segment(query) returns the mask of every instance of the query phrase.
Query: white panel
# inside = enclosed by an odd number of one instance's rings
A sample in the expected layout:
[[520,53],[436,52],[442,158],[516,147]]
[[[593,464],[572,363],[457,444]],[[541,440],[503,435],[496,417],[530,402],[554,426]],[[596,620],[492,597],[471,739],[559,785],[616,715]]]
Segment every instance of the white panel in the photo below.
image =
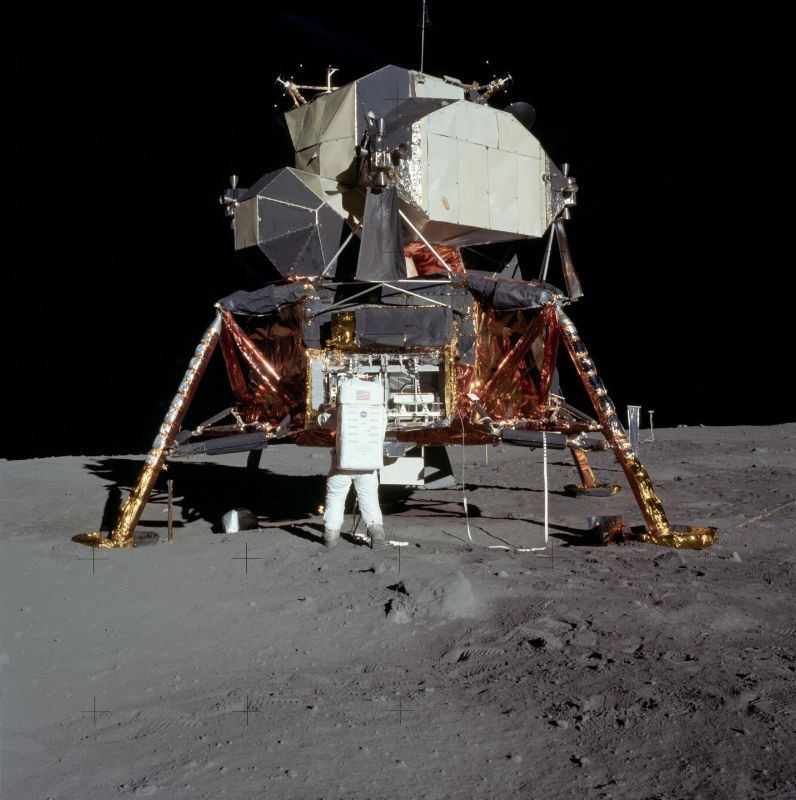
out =
[[519,238],[530,238],[521,236],[515,232],[504,232],[492,231],[486,228],[465,227],[461,225],[457,226],[450,223],[433,222],[420,227],[425,237],[431,242],[461,246],[467,246],[515,240]]
[[321,129],[325,107],[324,97],[322,96],[306,105],[307,111],[305,112],[304,123],[300,134],[299,141],[295,149],[304,149],[320,141]]
[[383,466],[383,444],[386,425],[386,410],[383,404],[383,388],[380,381],[365,381],[355,378],[341,380],[338,390],[339,405],[337,411],[337,446],[338,466],[342,469],[356,469],[367,470],[378,469]]
[[[288,119],[295,114],[295,123],[291,119],[289,126],[296,150],[302,150],[322,141],[354,136],[355,93],[353,84],[332,93],[317,95],[312,101],[287,115]],[[299,122],[301,114],[303,121],[297,142],[293,130]]]
[[285,120],[293,143],[294,149],[299,149],[299,144],[301,137],[301,131],[303,127],[306,116],[310,109],[310,105],[304,105],[285,113]]
[[343,404],[352,403],[360,405],[382,405],[384,401],[383,384],[379,381],[367,381],[357,378],[345,378],[340,380],[338,387],[338,402]]
[[543,163],[540,159],[518,156],[518,193],[519,233],[526,235],[538,237],[542,235],[546,227],[544,219],[544,184],[541,177]]
[[338,407],[338,432],[337,449],[338,465],[341,469],[374,470],[383,467],[383,451],[384,431],[386,423],[386,412],[383,406],[373,406],[354,404],[345,404]]
[[500,149],[528,156],[539,158],[541,149],[538,140],[520,123],[509,112],[495,111],[499,134],[499,145]]
[[338,139],[324,142],[319,145],[319,165],[318,173],[324,177],[347,183],[355,183],[355,141],[353,137],[348,139]]
[[488,227],[493,230],[513,232],[518,231],[518,204],[517,197],[518,177],[517,173],[519,157],[512,153],[495,149],[488,149],[489,199],[490,214]]
[[464,90],[448,83],[439,78],[414,72],[411,73],[416,97],[445,98],[451,98],[456,100],[460,100],[464,98]]
[[258,243],[258,198],[254,197],[238,204],[235,209],[234,224],[234,237],[235,249],[238,250],[255,245]]
[[319,199],[323,199],[323,185],[324,179],[314,174],[311,174],[301,170],[291,168],[290,170],[291,174],[304,183]]
[[483,106],[467,101],[461,101],[431,113],[427,118],[429,132],[464,140],[490,147],[498,147],[498,130],[495,110],[487,106]]
[[427,131],[429,135],[433,133],[440,135],[456,138],[459,132],[458,128],[459,124],[458,117],[452,113],[457,106],[465,104],[463,101],[430,113],[425,119]]
[[336,91],[329,96],[328,108],[324,115],[323,130],[323,140],[353,137],[355,108],[355,93],[353,85],[349,85]]
[[490,148],[497,148],[499,144],[496,111],[488,106],[482,106],[468,101],[457,105],[456,113],[460,120],[461,128],[461,138],[471,142],[483,145]]
[[319,160],[319,145],[314,145],[303,150],[296,151],[295,156],[295,168],[299,171],[304,171],[312,173],[317,173],[320,167]]
[[521,155],[526,155],[541,160],[544,156],[544,152],[540,143],[532,134],[528,133],[527,137],[523,140],[525,145],[517,151]]
[[392,460],[379,470],[379,482],[383,485],[424,485],[424,459],[420,457],[400,457]]
[[488,160],[486,147],[468,142],[458,141],[459,193],[460,210],[459,215],[459,225],[487,227],[489,218],[488,175],[487,170]]
[[324,364],[322,358],[312,358],[310,362],[311,366],[310,373],[310,380],[311,384],[310,389],[312,409],[318,409],[325,399],[324,374],[323,370]]
[[451,222],[458,222],[460,205],[458,178],[458,149],[456,141],[447,137],[430,134],[428,144],[427,174],[428,178],[428,203],[427,212],[430,219]]

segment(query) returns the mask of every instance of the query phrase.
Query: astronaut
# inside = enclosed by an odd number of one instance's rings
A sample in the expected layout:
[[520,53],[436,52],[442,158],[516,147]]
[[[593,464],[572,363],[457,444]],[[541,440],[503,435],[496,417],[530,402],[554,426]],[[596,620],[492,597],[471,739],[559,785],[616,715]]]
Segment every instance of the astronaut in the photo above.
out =
[[[375,550],[386,549],[386,539],[378,496],[378,468],[383,462],[383,443],[386,424],[386,413],[379,401],[381,384],[352,378],[338,394],[339,403],[336,407],[322,406],[317,419],[318,427],[336,430],[336,439],[331,458],[331,467],[327,477],[323,543],[331,549],[339,543],[344,514],[344,505],[353,482],[361,514],[369,535],[371,548]],[[345,402],[350,396],[355,402]]]

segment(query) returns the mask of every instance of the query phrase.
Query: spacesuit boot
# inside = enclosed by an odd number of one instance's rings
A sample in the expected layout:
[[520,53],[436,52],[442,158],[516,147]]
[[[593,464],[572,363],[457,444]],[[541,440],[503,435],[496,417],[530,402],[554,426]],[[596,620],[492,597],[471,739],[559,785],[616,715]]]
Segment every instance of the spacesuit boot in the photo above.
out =
[[323,539],[323,544],[328,548],[336,547],[340,541],[340,530],[333,530],[328,528],[324,530]]
[[369,528],[368,532],[370,536],[371,544],[371,548],[374,550],[382,550],[386,549],[386,537],[384,529],[382,525],[373,525]]

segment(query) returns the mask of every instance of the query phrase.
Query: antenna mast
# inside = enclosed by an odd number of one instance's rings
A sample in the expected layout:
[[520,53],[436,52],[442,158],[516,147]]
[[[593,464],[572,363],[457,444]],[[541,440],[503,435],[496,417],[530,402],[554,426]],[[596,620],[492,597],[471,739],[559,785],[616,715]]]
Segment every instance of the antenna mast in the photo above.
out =
[[420,72],[424,72],[424,57],[425,35],[426,24],[428,19],[427,15],[426,0],[422,0],[422,14],[420,26],[421,28],[421,51]]

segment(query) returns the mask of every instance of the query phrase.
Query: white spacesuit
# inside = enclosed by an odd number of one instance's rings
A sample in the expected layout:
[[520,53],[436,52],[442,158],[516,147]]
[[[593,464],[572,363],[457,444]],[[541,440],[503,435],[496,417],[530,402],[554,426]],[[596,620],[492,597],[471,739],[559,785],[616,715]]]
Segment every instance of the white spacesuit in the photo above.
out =
[[323,541],[328,548],[339,544],[344,515],[344,507],[352,482],[355,489],[361,514],[367,529],[373,549],[385,549],[386,542],[383,520],[378,498],[378,469],[383,463],[383,443],[386,426],[386,414],[381,401],[381,383],[353,378],[341,383],[338,398],[340,402],[336,408],[323,407],[317,418],[319,427],[337,430],[336,446],[332,451],[332,464],[327,478]]

